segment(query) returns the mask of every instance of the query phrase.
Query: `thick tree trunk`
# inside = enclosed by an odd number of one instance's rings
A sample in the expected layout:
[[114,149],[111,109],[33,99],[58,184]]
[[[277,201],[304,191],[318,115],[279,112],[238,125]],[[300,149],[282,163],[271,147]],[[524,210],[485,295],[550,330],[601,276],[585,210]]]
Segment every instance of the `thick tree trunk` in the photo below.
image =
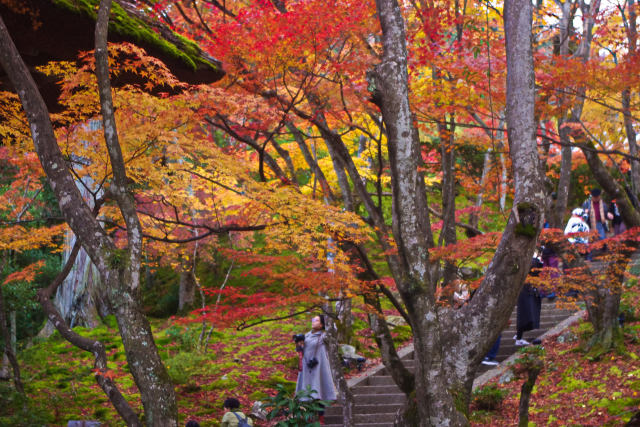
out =
[[589,263],[592,277],[595,282],[591,284],[584,294],[589,320],[595,330],[587,345],[587,349],[592,357],[597,357],[615,348],[620,349],[623,344],[623,338],[618,316],[622,287],[623,275],[629,258],[623,257],[616,262],[606,263]]
[[[628,88],[622,92],[622,104],[626,134],[629,146],[629,152],[634,158],[631,162],[631,185],[633,196],[638,199],[640,191],[640,161],[636,160],[638,153],[637,136],[633,126],[633,121],[630,109],[631,105],[631,90]],[[636,2],[633,0],[627,0],[628,10],[628,17],[626,25],[628,42],[628,55],[632,60],[637,54],[637,23]]]
[[196,285],[192,270],[190,265],[186,264],[180,273],[179,282],[179,298],[178,309],[181,311],[191,308],[195,302],[195,295]]
[[354,406],[354,399],[352,391],[349,388],[346,380],[344,376],[342,362],[339,351],[339,343],[337,339],[338,330],[333,318],[334,314],[330,304],[322,308],[327,315],[325,315],[326,323],[326,336],[327,354],[329,358],[333,380],[336,387],[338,400],[342,404],[343,410],[343,426],[348,427],[354,426],[354,416],[353,412]]
[[95,52],[96,68],[105,141],[111,162],[113,177],[111,189],[125,221],[128,245],[124,254],[119,253],[117,249],[110,254],[109,271],[103,271],[103,277],[108,285],[110,302],[115,312],[130,371],[139,390],[145,413],[145,423],[150,426],[177,426],[178,414],[174,388],[167,371],[162,362],[155,344],[149,323],[142,312],[139,301],[141,260],[142,256],[142,228],[136,211],[135,200],[130,189],[122,153],[118,138],[111,91],[108,60],[107,37],[111,0],[101,0],[95,30]]
[[177,426],[177,407],[173,387],[159,356],[148,324],[138,309],[137,294],[139,290],[142,235],[133,197],[128,188],[128,181],[116,131],[109,79],[106,36],[110,4],[110,0],[101,0],[96,27],[96,72],[99,84],[104,133],[113,171],[113,181],[110,190],[117,202],[126,224],[128,244],[125,250],[118,249],[104,231],[83,199],[75,184],[57,143],[46,106],[34,82],[9,35],[5,24],[0,18],[0,61],[21,99],[30,127],[36,151],[65,219],[100,272],[110,303],[117,315],[129,366],[140,392],[145,411],[145,420],[148,425]]
[[[455,200],[455,151],[454,138],[455,126],[453,116],[448,128],[446,122],[438,124],[441,147],[442,169],[443,173],[442,184],[442,206],[443,224],[439,241],[445,245],[455,244],[457,240],[456,231]],[[445,262],[443,273],[442,285],[445,286],[452,283],[456,276],[457,270],[456,265],[451,262]]]
[[[567,113],[557,120],[557,127],[559,130],[559,137],[562,145],[561,150],[561,159],[560,174],[557,191],[556,189],[557,198],[553,214],[550,219],[551,224],[553,228],[562,228],[564,221],[564,216],[567,209],[570,186],[570,182],[572,162],[572,154],[569,137],[570,129],[565,126],[567,119]],[[572,13],[572,2],[568,0],[560,4],[562,13],[559,24],[559,32],[560,44],[558,53],[562,57],[567,57],[569,54],[569,37],[572,27],[571,19]],[[565,102],[565,96],[560,96],[561,102]]]
[[4,347],[4,351],[10,363],[13,373],[13,379],[16,390],[20,393],[24,395],[24,388],[21,380],[19,364],[18,363],[15,352],[15,347],[12,342],[11,334],[7,326],[2,288],[0,284],[0,331],[2,335]]
[[529,371],[527,377],[524,382],[521,388],[521,394],[519,402],[519,412],[518,427],[528,427],[529,423],[529,406],[531,394],[535,385],[537,379],[541,369],[534,369]]
[[142,425],[137,415],[130,406],[108,373],[106,350],[102,342],[81,336],[72,330],[67,324],[51,300],[51,296],[62,283],[70,271],[80,250],[80,244],[75,244],[71,251],[63,269],[49,286],[38,291],[37,297],[51,325],[56,328],[65,339],[77,347],[93,354],[96,381],[100,386],[127,425],[137,427]]
[[535,141],[533,64],[531,42],[532,6],[528,1],[519,0],[509,3],[505,17],[507,29],[507,121],[516,188],[514,210],[484,281],[471,303],[459,310],[438,309],[435,302],[433,277],[428,257],[429,229],[424,181],[418,169],[419,147],[415,140],[408,100],[405,35],[404,24],[398,3],[392,0],[377,0],[377,5],[383,33],[384,54],[382,63],[376,67],[376,88],[382,99],[382,111],[387,130],[393,194],[393,232],[400,260],[400,273],[393,276],[407,308],[414,334],[414,344],[416,360],[416,400],[420,426],[443,425],[468,425],[466,414],[475,368],[507,320],[529,267],[537,236],[542,226],[545,198]]

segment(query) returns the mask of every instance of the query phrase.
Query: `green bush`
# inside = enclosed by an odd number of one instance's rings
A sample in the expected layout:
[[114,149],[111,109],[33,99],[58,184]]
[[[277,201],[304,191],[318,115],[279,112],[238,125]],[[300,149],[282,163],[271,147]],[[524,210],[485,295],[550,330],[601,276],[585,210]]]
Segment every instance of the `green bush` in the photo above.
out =
[[275,386],[278,391],[277,395],[268,399],[263,406],[265,408],[271,408],[267,415],[267,420],[273,420],[277,418],[283,418],[275,425],[278,427],[296,427],[304,425],[310,427],[319,427],[318,417],[318,413],[331,404],[332,402],[313,399],[311,397],[314,391],[309,388],[296,394],[288,392],[285,385],[279,384]]
[[177,384],[186,384],[192,376],[203,372],[206,367],[206,362],[207,358],[204,354],[196,353],[180,352],[165,361],[165,365],[173,382]]
[[493,411],[499,409],[504,399],[509,391],[501,389],[494,385],[488,385],[478,389],[473,392],[473,404],[480,410]]

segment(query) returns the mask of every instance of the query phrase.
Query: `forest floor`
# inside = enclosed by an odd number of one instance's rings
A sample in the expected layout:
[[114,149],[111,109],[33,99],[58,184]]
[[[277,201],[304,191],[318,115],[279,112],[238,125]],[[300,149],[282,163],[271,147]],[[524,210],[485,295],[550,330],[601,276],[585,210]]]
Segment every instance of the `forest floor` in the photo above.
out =
[[[222,403],[226,397],[237,397],[248,412],[253,402],[274,394],[275,384],[285,384],[291,391],[295,385],[297,361],[291,335],[309,330],[308,319],[290,319],[285,322],[265,324],[241,331],[233,330],[213,331],[206,354],[198,346],[201,325],[164,320],[153,321],[156,342],[178,393],[180,420],[183,426],[187,419],[196,419],[204,426],[217,426],[223,414]],[[630,418],[640,407],[640,321],[626,323],[624,329],[626,354],[609,353],[598,360],[590,360],[579,348],[589,334],[590,324],[583,322],[571,328],[571,333],[563,333],[564,343],[553,337],[545,340],[545,367],[538,380],[531,399],[530,425],[619,426]],[[94,379],[90,355],[70,345],[56,333],[51,338],[39,342],[20,353],[20,362],[28,399],[26,406],[6,382],[0,383],[0,425],[39,425],[64,426],[70,420],[98,420],[109,426],[123,424]],[[127,369],[124,351],[112,318],[107,318],[106,324],[91,331],[76,327],[80,333],[101,339],[107,348],[111,373],[135,409],[142,412],[137,390]],[[506,397],[498,410],[482,411],[472,406],[472,426],[489,425],[502,426],[517,425],[518,404],[522,380],[504,382],[504,378],[497,378],[490,382],[506,392]],[[367,357],[369,366],[378,362],[376,349],[365,323],[363,313],[357,313],[356,336],[358,352]],[[399,327],[395,333],[398,344],[409,340],[408,327]]]
[[[547,339],[542,343],[545,349],[544,366],[543,370],[538,378],[531,397],[529,415],[529,426],[623,426],[640,408],[640,322],[630,322],[624,325],[625,353],[621,354],[613,352],[604,355],[597,360],[593,360],[582,350],[582,346],[592,331],[591,325],[584,320],[567,331]],[[518,426],[518,407],[523,379],[509,381],[509,372],[490,381],[486,386],[494,386],[504,391],[506,396],[496,410],[489,411],[477,409],[477,404],[472,405],[471,426]]]
[[[217,426],[224,413],[222,406],[225,398],[234,397],[239,399],[244,410],[248,412],[254,402],[275,394],[275,385],[282,384],[293,393],[297,376],[297,356],[292,338],[293,334],[306,332],[311,328],[308,318],[297,318],[275,323],[267,323],[240,331],[231,329],[213,331],[205,353],[198,343],[202,325],[193,323],[182,323],[181,319],[152,321],[156,343],[177,391],[180,421],[182,425],[189,419],[196,419],[204,426]],[[33,346],[20,352],[19,361],[28,399],[25,405],[8,382],[0,382],[0,425],[35,425],[65,426],[69,420],[98,420],[107,425],[122,425],[120,418],[96,383],[92,372],[93,360],[89,354],[71,345],[56,332],[48,339],[35,342]],[[101,340],[107,349],[110,373],[135,410],[142,414],[142,406],[132,377],[128,372],[124,350],[116,328],[115,319],[109,316],[104,325],[93,329],[74,328],[78,333]],[[365,313],[356,313],[355,334],[357,352],[368,358],[365,368],[379,362],[377,349],[365,322]],[[398,345],[409,340],[410,332],[408,326],[400,326],[393,332]],[[355,369],[346,376],[358,374]]]

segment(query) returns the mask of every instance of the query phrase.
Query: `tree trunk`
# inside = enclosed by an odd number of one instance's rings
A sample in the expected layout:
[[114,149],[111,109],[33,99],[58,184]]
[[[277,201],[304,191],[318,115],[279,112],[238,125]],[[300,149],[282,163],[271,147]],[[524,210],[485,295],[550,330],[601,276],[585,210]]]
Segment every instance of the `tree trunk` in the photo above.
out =
[[304,135],[291,122],[287,122],[286,125],[296,141],[306,162],[314,176],[314,178],[319,181],[325,197],[331,204],[334,199],[333,194],[324,174],[318,165],[308,147],[304,139]]
[[101,272],[104,280],[108,287],[110,301],[115,312],[130,371],[139,390],[145,413],[145,423],[150,426],[177,426],[178,417],[177,404],[173,385],[156,347],[150,326],[140,307],[140,274],[142,255],[142,229],[136,210],[136,205],[126,172],[124,160],[118,138],[113,104],[108,61],[107,33],[111,4],[111,0],[101,0],[95,28],[95,51],[96,69],[105,141],[109,155],[113,176],[111,190],[125,221],[128,246],[124,254],[117,249],[110,252],[108,262],[109,268]]
[[528,427],[529,423],[529,406],[531,394],[533,390],[535,383],[540,372],[540,369],[533,369],[528,371],[528,375],[521,388],[521,394],[519,402],[519,412],[518,427]]
[[[557,198],[554,211],[551,217],[551,224],[553,228],[562,228],[564,221],[564,216],[567,209],[570,188],[570,184],[572,161],[572,154],[569,137],[570,129],[565,126],[568,114],[565,112],[562,117],[558,119],[557,126],[561,143],[561,159],[560,174],[557,191],[556,189]],[[572,15],[572,2],[568,0],[560,4],[562,13],[559,24],[560,34],[559,32],[560,44],[558,54],[563,58],[569,55],[569,37],[572,27],[571,17]],[[561,103],[566,103],[565,96],[560,95]]]
[[195,301],[195,295],[196,285],[191,267],[191,265],[185,264],[180,274],[179,281],[179,300],[178,307],[179,311],[186,310],[194,306]]
[[149,326],[139,310],[138,298],[142,247],[142,234],[127,176],[116,130],[109,78],[106,36],[111,0],[101,0],[96,26],[96,65],[105,140],[108,149],[113,175],[111,193],[115,198],[126,225],[127,249],[118,249],[104,231],[83,199],[68,169],[57,142],[46,106],[30,74],[11,39],[4,22],[0,19],[0,61],[21,99],[30,127],[34,146],[65,219],[98,269],[110,303],[116,314],[127,357],[128,364],[139,390],[145,411],[145,420],[148,425],[177,426],[177,408],[173,386],[157,352]]
[[95,379],[122,418],[128,426],[138,427],[142,425],[138,417],[119,390],[108,373],[106,350],[102,342],[81,336],[72,330],[67,324],[51,300],[51,296],[62,283],[70,271],[79,252],[80,246],[77,242],[70,252],[69,257],[61,271],[47,288],[40,289],[37,293],[37,297],[51,325],[58,330],[62,337],[79,348],[93,354],[94,358]]
[[338,401],[341,402],[343,409],[343,426],[350,427],[354,425],[353,413],[354,405],[353,393],[349,388],[346,380],[344,376],[342,361],[339,351],[339,344],[337,338],[337,334],[338,330],[333,317],[334,315],[330,303],[322,307],[325,312],[326,326],[325,337],[326,335],[327,354],[329,358],[333,380],[336,386]]
[[428,249],[431,245],[427,203],[423,177],[418,168],[419,146],[416,142],[408,99],[407,57],[404,24],[398,2],[393,0],[376,0],[383,36],[383,61],[375,70],[375,89],[380,94],[382,112],[387,131],[392,181],[393,233],[398,253],[399,263],[392,271],[410,318],[414,334],[416,365],[416,400],[420,426],[443,425],[468,425],[466,415],[475,369],[496,338],[500,327],[505,325],[527,273],[537,237],[541,229],[545,200],[535,138],[533,64],[531,42],[532,6],[528,1],[516,0],[507,3],[505,18],[507,30],[507,124],[515,187],[514,209],[500,243],[479,290],[469,304],[458,310],[439,309],[436,304]]
[[584,297],[589,316],[589,320],[593,327],[594,333],[587,344],[587,348],[591,357],[597,358],[613,349],[623,349],[623,339],[622,330],[619,324],[619,310],[623,276],[628,260],[625,256],[617,261],[619,262],[603,263],[594,262],[589,264],[594,282],[586,291]]
[[[443,177],[442,180],[442,209],[443,223],[439,242],[445,245],[455,244],[457,240],[456,231],[455,200],[455,152],[454,137],[455,127],[453,117],[448,129],[446,122],[437,124],[440,138]],[[442,286],[450,285],[456,276],[457,269],[454,263],[447,261],[444,266]]]
[[[633,126],[633,121],[630,108],[631,100],[631,90],[628,88],[622,92],[622,104],[626,134],[629,146],[629,153],[635,158],[631,160],[631,185],[633,196],[638,199],[640,191],[640,161],[637,160],[638,155],[637,136]],[[628,58],[633,59],[637,53],[637,20],[636,5],[634,0],[627,0],[628,8],[627,33],[628,43]]]
[[[8,330],[7,326],[2,288],[0,284],[0,331],[2,335],[4,346],[4,351],[10,363],[13,373],[13,379],[16,390],[20,393],[24,395],[24,388],[21,379],[19,365],[16,357],[15,348],[15,344],[13,334]],[[14,330],[15,328],[15,311],[12,324]]]

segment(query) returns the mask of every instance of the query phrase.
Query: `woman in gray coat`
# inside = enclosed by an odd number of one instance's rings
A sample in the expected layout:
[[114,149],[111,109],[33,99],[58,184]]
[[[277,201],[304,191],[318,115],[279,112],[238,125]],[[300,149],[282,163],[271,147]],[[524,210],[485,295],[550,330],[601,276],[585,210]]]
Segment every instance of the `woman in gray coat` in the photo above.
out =
[[323,315],[319,315],[312,318],[312,330],[305,335],[301,367],[298,376],[296,389],[296,393],[306,389],[309,385],[314,392],[311,396],[315,399],[326,400],[336,400],[336,395],[326,348],[324,340],[325,321]]

